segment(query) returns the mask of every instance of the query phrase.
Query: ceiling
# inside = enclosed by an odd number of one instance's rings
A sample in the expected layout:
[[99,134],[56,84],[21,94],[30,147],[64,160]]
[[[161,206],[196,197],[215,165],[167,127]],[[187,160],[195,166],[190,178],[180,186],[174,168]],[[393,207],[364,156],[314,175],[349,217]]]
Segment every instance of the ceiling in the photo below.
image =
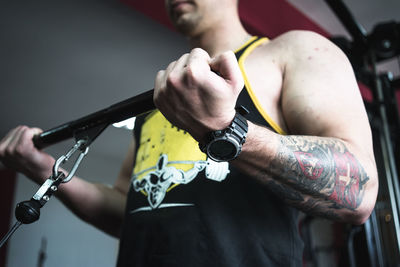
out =
[[[117,1],[105,0],[39,0],[35,1],[21,0],[19,1],[1,1],[0,6],[0,84],[0,135],[4,136],[11,128],[21,124],[36,126],[47,129],[90,113],[152,88],[155,74],[188,49],[184,38]],[[369,32],[376,23],[395,19],[399,22],[400,0],[365,0],[361,1],[347,0],[345,2],[358,20]],[[323,1],[309,0],[288,0],[295,6],[332,34],[341,35],[347,33],[331,11]],[[129,132],[117,129],[109,129],[93,145],[96,154],[111,158],[120,158],[125,152],[127,140],[131,137]],[[398,64],[392,62],[384,66],[398,76],[399,72]]]

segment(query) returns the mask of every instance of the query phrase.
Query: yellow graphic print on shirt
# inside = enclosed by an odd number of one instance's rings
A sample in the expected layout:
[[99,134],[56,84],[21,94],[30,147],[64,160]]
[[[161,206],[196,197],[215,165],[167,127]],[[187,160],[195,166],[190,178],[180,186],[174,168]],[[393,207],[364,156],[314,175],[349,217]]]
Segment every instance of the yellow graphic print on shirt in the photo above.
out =
[[229,166],[227,162],[219,163],[206,158],[205,154],[201,152],[198,146],[198,142],[192,138],[190,134],[174,126],[169,122],[165,118],[159,111],[155,111],[147,116],[141,130],[140,145],[137,152],[135,165],[132,180],[133,187],[135,191],[143,193],[147,198],[151,209],[158,208],[161,204],[167,192],[180,184],[187,184],[197,177],[198,173],[204,170],[206,178],[218,181],[224,180],[229,172]]

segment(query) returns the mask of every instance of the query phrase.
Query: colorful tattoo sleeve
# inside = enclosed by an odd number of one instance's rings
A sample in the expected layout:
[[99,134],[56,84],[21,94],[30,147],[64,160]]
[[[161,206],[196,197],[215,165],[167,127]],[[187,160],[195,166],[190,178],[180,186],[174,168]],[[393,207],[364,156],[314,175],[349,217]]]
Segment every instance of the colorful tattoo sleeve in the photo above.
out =
[[354,155],[349,152],[343,142],[336,140],[303,136],[284,136],[281,140],[281,145],[276,155],[272,160],[268,170],[264,170],[261,175],[272,177],[274,179],[267,179],[268,186],[287,201],[306,212],[331,218],[338,218],[335,210],[344,209],[354,210],[359,207],[363,198],[365,185],[369,178],[363,168]]

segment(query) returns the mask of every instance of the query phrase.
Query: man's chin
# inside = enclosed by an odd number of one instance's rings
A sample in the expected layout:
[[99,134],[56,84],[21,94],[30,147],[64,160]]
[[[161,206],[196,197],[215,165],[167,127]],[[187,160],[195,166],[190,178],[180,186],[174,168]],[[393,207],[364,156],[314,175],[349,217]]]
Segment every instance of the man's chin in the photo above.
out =
[[191,33],[195,28],[197,24],[186,16],[185,17],[185,14],[181,16],[176,20],[173,23],[176,29],[180,32],[186,35]]

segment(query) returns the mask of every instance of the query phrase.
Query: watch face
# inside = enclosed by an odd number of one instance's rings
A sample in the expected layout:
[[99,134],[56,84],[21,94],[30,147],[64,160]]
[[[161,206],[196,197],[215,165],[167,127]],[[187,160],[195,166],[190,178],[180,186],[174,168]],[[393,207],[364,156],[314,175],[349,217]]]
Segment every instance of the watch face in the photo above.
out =
[[209,154],[212,159],[225,160],[229,160],[235,157],[238,151],[238,147],[233,143],[230,141],[223,139],[221,140],[216,140],[210,144],[208,150]]

